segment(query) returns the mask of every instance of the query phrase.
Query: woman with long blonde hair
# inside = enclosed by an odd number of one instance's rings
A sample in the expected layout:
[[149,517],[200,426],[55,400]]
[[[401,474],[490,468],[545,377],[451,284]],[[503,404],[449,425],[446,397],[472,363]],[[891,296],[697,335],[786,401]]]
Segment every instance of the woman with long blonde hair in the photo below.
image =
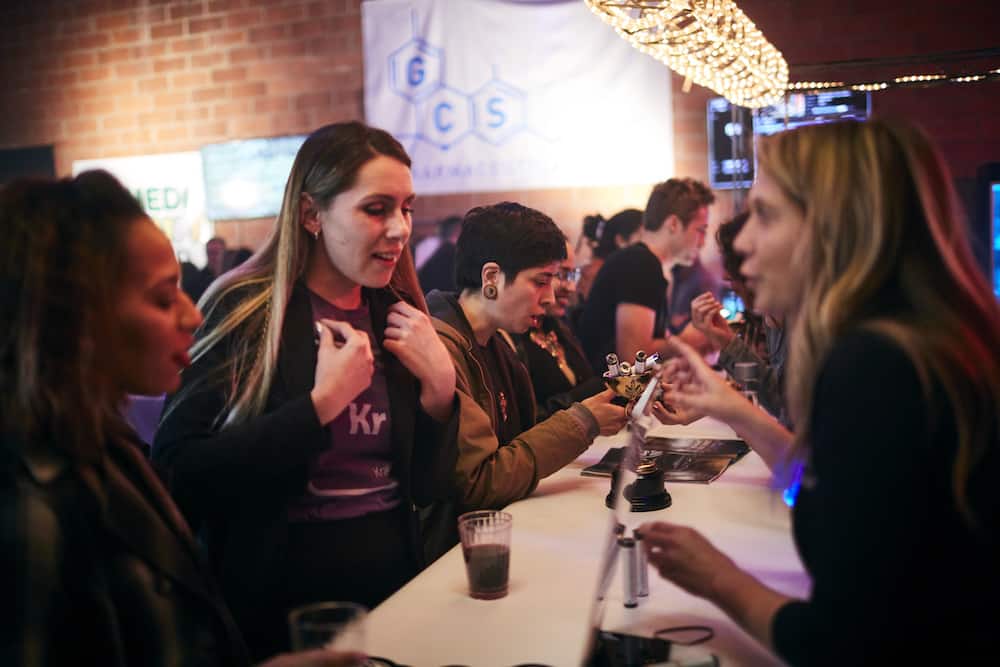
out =
[[201,301],[207,322],[199,330],[181,391],[169,400],[155,440],[153,459],[165,469],[172,493],[205,542],[235,616],[256,656],[273,652],[287,643],[285,615],[291,607],[315,600],[350,600],[372,607],[408,581],[424,565],[420,510],[451,497],[457,422],[454,367],[429,320],[406,245],[411,231],[414,194],[407,153],[389,133],[354,122],[326,126],[310,134],[296,156],[272,235],[251,259],[213,284]]
[[750,196],[751,217],[734,246],[746,256],[742,268],[762,310],[786,315],[791,326],[787,397],[797,434],[792,439],[748,409],[686,349],[690,378],[665,398],[732,421],[750,444],[784,461],[783,469],[802,471],[793,517],[795,539],[814,586],[808,600],[794,600],[759,583],[690,528],[660,523],[645,526],[647,551],[661,574],[689,591],[713,601],[791,664],[890,664],[914,657],[943,664],[995,650],[995,605],[1000,596],[1000,456],[998,414],[1000,400],[1000,308],[972,256],[948,171],[926,135],[902,123],[870,120],[803,128],[759,140],[758,177]]

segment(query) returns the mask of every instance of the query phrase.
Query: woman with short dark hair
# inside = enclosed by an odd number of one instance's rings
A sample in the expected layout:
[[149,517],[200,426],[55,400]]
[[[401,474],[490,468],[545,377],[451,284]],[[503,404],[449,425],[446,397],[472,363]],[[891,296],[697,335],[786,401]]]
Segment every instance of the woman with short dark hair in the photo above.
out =
[[462,409],[457,476],[459,509],[498,508],[528,495],[542,478],[554,473],[582,453],[599,433],[610,434],[618,431],[625,423],[625,409],[612,404],[610,389],[561,411],[535,425],[535,397],[527,372],[498,330],[521,334],[546,313],[544,308],[554,300],[553,285],[558,279],[560,260],[566,257],[565,237],[552,220],[540,212],[512,202],[473,208],[466,214],[456,248],[457,295],[432,291],[427,300],[438,331],[455,364]]

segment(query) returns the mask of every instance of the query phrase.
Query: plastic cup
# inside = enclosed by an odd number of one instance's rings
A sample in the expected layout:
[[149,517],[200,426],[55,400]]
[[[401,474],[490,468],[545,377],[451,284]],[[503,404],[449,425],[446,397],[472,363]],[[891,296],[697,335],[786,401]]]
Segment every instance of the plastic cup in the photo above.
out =
[[301,651],[322,648],[338,651],[365,653],[365,621],[367,614],[366,608],[356,603],[332,601],[315,603],[296,608],[290,612],[288,617],[293,651]]
[[458,526],[469,585],[469,593],[472,598],[488,600],[501,598],[507,595],[508,589],[512,516],[506,512],[488,510],[463,513],[458,519]]

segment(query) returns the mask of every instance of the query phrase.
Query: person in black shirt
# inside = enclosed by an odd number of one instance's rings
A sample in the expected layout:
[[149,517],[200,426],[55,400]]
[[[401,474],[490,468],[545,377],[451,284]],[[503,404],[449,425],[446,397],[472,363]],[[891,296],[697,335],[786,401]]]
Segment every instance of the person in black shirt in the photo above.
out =
[[205,246],[206,256],[206,264],[202,269],[198,269],[187,261],[183,267],[181,284],[183,289],[196,304],[213,281],[226,271],[226,257],[227,253],[225,240],[220,237],[213,237],[207,241]]
[[785,316],[790,324],[786,393],[796,432],[794,439],[725,384],[683,344],[684,364],[677,362],[676,385],[664,393],[664,401],[724,418],[797,492],[793,512],[793,535],[813,585],[807,600],[796,600],[765,586],[689,528],[660,522],[641,527],[650,561],[666,579],[715,603],[792,665],[959,664],[996,653],[996,606],[1000,591],[1000,433],[1000,306],[973,258],[948,169],[924,133],[902,123],[846,121],[797,129],[758,140],[758,176],[749,197],[751,216],[734,245],[746,257],[741,267],[762,311]]
[[643,215],[643,227],[639,242],[612,254],[598,273],[580,319],[579,335],[589,362],[596,373],[605,370],[605,356],[612,351],[622,360],[633,360],[638,349],[649,353],[672,354],[666,344],[669,282],[666,277],[675,265],[693,266],[704,243],[708,220],[708,206],[714,202],[714,195],[706,185],[693,179],[671,179],[653,188]]
[[603,378],[592,370],[577,339],[564,319],[576,290],[576,284],[580,271],[575,266],[575,251],[567,241],[567,257],[560,262],[558,273],[553,280],[555,299],[546,305],[546,312],[527,332],[512,335],[511,340],[519,357],[529,371],[537,405],[536,420],[541,421],[556,411],[570,406],[573,402],[582,400],[600,392],[606,387]]

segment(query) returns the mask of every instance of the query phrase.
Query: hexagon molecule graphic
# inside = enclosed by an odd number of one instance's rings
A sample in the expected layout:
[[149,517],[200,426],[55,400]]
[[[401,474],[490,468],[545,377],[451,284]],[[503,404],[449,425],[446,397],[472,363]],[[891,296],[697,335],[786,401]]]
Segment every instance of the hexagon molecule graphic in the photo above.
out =
[[444,66],[444,56],[442,50],[432,46],[422,39],[414,38],[389,55],[390,85],[395,92],[411,102],[424,98],[442,85]]
[[442,86],[421,102],[419,114],[420,124],[420,138],[439,147],[443,150],[447,150],[467,135],[472,129],[472,106],[468,95],[447,86]]
[[525,125],[525,94],[512,86],[494,78],[472,95],[475,118],[475,133],[485,141],[497,145],[502,144]]

